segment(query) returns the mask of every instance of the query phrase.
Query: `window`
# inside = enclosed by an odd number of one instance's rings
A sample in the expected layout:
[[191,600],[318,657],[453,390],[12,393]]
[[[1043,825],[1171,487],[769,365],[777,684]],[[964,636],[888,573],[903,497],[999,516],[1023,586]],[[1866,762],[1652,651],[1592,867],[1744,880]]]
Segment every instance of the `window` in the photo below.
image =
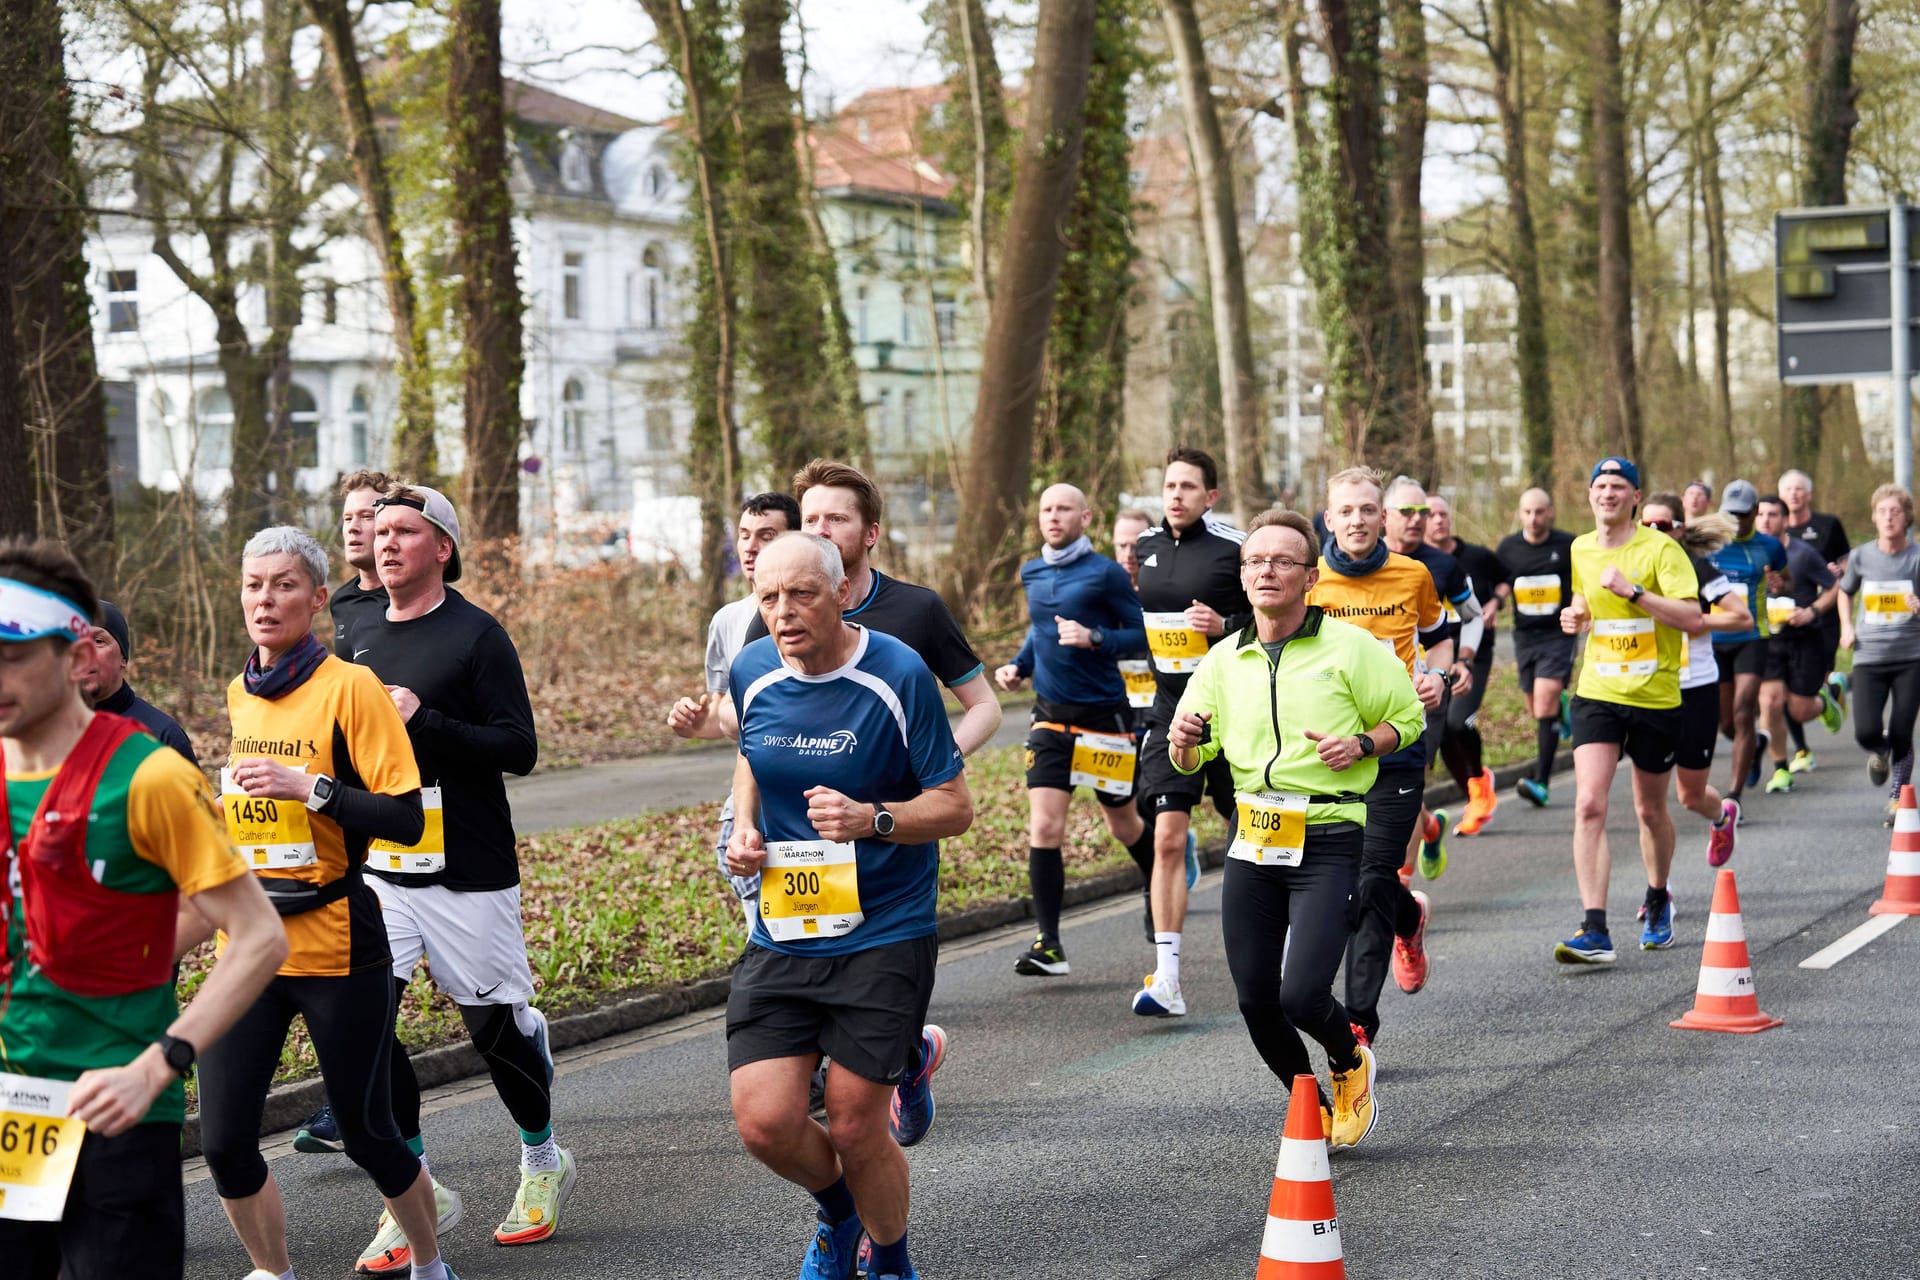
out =
[[881,388],[873,407],[870,428],[870,436],[875,443],[884,448],[892,429],[892,409],[891,390]]
[[593,184],[590,159],[586,145],[578,139],[568,138],[563,144],[560,163],[560,174],[562,186],[568,191],[577,193],[590,191]]
[[941,347],[954,346],[957,336],[957,303],[952,295],[935,294],[933,299],[936,340]]
[[646,389],[647,401],[644,417],[647,450],[656,453],[670,452],[673,447],[672,389],[670,384],[657,382],[648,384]]
[[862,344],[870,342],[870,298],[869,289],[863,285],[856,288],[856,299],[854,325],[856,342]]
[[901,305],[900,342],[902,346],[913,346],[917,343],[918,322],[918,301],[912,288],[902,289]]
[[562,394],[561,433],[561,446],[564,453],[578,455],[584,451],[586,416],[586,397],[584,385],[578,378],[569,378],[564,385]]
[[356,386],[351,395],[347,418],[349,442],[349,465],[356,468],[366,467],[369,463],[370,410],[367,389],[363,386]]
[[1450,392],[1454,389],[1456,381],[1456,370],[1455,363],[1450,360],[1441,360],[1436,363],[1435,381],[1438,389],[1444,392]]
[[1452,324],[1454,316],[1454,297],[1448,293],[1434,293],[1430,299],[1430,311],[1434,323],[1445,325]]
[[665,194],[668,182],[668,176],[664,167],[657,163],[648,167],[644,176],[642,186],[644,194],[651,198],[659,198]]
[[905,256],[912,256],[915,252],[915,238],[912,224],[897,219],[894,223],[894,248],[896,253]]
[[583,307],[584,271],[585,254],[580,252],[568,252],[563,254],[563,277],[562,282],[563,318],[571,320],[582,319]]
[[903,447],[912,447],[917,431],[917,394],[912,390],[906,390],[901,393],[900,406],[900,434]]
[[322,319],[324,324],[330,326],[338,323],[338,287],[335,282],[328,280],[322,283]]
[[288,416],[291,432],[291,459],[294,466],[300,468],[314,468],[319,465],[318,448],[319,415],[314,397],[308,389],[297,383],[289,384],[288,397]]
[[233,409],[230,397],[224,387],[213,387],[201,392],[196,402],[194,418],[195,434],[193,460],[195,470],[223,469],[231,466],[232,452]]
[[138,273],[134,270],[111,270],[106,273],[108,333],[137,332],[139,325],[138,294]]
[[666,321],[664,304],[663,253],[659,246],[650,244],[643,250],[641,280],[641,317],[646,329],[655,330],[664,327]]

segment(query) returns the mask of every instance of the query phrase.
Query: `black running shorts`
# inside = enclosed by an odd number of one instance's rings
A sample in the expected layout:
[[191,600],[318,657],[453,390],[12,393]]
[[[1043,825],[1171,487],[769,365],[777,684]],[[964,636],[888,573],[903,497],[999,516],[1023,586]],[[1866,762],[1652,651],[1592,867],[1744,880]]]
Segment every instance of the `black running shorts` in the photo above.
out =
[[1712,765],[1719,734],[1720,709],[1719,686],[1716,680],[1681,691],[1681,708],[1682,722],[1676,744],[1674,766],[1683,769],[1705,771]]
[[[1026,787],[1072,790],[1072,760],[1076,738],[1084,732],[1133,738],[1134,710],[1124,702],[1101,706],[1055,703],[1036,699],[1031,715],[1026,751]],[[1108,808],[1121,808],[1133,802],[1132,774],[1129,770],[1129,788],[1125,793],[1090,787],[1100,804]]]
[[179,1123],[140,1124],[112,1138],[86,1133],[62,1218],[60,1222],[31,1222],[0,1218],[0,1254],[8,1263],[0,1272],[24,1280],[121,1280],[132,1277],[172,1280],[183,1275],[185,1238]]
[[1764,680],[1784,682],[1792,695],[1807,697],[1817,697],[1830,668],[1824,633],[1818,626],[1783,629],[1768,640]]
[[1211,796],[1216,809],[1227,822],[1235,821],[1236,805],[1230,764],[1224,755],[1217,756],[1191,776],[1175,770],[1169,756],[1165,725],[1153,718],[1141,735],[1135,787],[1142,797],[1142,811],[1150,822],[1157,813],[1168,811],[1188,813],[1207,796]]
[[1571,701],[1574,749],[1597,743],[1618,744],[1634,767],[1648,774],[1664,774],[1674,767],[1678,742],[1684,726],[1682,706],[1652,709],[1582,697],[1576,694]]
[[1761,637],[1731,644],[1715,644],[1714,652],[1719,671],[1719,679],[1722,684],[1732,683],[1738,675],[1748,675],[1758,678],[1764,676],[1767,662],[1767,652],[1770,642],[1767,638]]
[[1573,671],[1575,637],[1555,632],[1540,632],[1515,629],[1513,640],[1515,659],[1522,691],[1531,692],[1535,679],[1556,680],[1565,683]]
[[934,983],[938,937],[929,935],[842,955],[796,956],[751,944],[734,972],[726,1015],[729,1071],[763,1060],[824,1055],[865,1079],[884,1084],[899,1084],[924,1025]]

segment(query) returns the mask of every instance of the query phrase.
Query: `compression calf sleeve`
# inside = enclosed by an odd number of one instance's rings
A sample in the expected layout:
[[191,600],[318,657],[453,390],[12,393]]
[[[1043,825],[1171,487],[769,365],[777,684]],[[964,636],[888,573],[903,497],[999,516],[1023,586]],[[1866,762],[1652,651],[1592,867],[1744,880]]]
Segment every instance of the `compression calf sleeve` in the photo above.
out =
[[1536,745],[1538,756],[1535,780],[1542,785],[1549,784],[1555,761],[1559,740],[1558,719],[1556,715],[1536,719]]
[[551,1122],[551,1099],[544,1060],[533,1042],[516,1026],[513,1007],[504,1005],[460,1005],[460,1013],[474,1045],[486,1063],[497,1092],[520,1130],[535,1133],[549,1130]]
[[1150,886],[1155,858],[1153,824],[1149,821],[1144,826],[1142,834],[1133,844],[1126,846],[1127,852],[1140,870],[1146,883]]
[[1796,751],[1803,751],[1808,750],[1803,725],[1800,721],[1796,720],[1790,714],[1785,716],[1787,731]]
[[1050,943],[1057,943],[1064,892],[1064,867],[1060,848],[1029,847],[1029,876],[1038,931],[1043,939]]

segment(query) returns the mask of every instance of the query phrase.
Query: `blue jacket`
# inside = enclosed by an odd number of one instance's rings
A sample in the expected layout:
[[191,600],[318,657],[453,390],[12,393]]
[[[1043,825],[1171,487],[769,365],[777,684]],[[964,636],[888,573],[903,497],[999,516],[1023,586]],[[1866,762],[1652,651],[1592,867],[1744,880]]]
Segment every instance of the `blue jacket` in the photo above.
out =
[[[1115,665],[1117,659],[1146,655],[1147,647],[1140,606],[1128,575],[1113,559],[1091,552],[1066,565],[1054,568],[1038,557],[1023,564],[1020,572],[1032,624],[1013,664],[1022,677],[1032,677],[1036,696],[1050,702],[1093,705],[1125,702],[1126,687]],[[1101,643],[1090,649],[1060,645],[1056,616],[1103,631]]]

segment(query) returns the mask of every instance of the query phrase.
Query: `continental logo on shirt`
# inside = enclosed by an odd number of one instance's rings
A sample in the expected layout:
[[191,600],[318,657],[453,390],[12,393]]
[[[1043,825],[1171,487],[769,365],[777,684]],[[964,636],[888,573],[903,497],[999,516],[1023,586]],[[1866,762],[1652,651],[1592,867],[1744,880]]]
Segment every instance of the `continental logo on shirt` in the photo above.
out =
[[762,747],[794,750],[804,756],[832,756],[851,753],[857,745],[857,736],[850,730],[843,729],[825,736],[763,734],[761,740]]
[[1360,616],[1383,617],[1399,616],[1410,612],[1403,601],[1396,601],[1391,603],[1366,605],[1362,604],[1344,605],[1329,604],[1321,606],[1325,615],[1338,619]]
[[274,740],[244,737],[239,737],[232,740],[231,752],[235,755],[251,754],[318,757],[317,748],[313,740]]

